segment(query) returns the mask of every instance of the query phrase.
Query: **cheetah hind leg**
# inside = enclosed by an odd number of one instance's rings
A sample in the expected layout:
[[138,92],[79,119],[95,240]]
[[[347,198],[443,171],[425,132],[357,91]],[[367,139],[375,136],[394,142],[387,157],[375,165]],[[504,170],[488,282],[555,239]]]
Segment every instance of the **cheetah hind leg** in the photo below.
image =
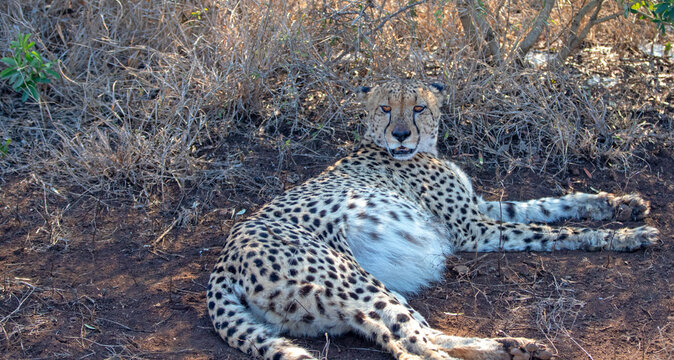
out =
[[634,193],[620,196],[609,193],[602,192],[597,194],[575,193],[560,197],[549,197],[525,201],[485,201],[479,198],[478,203],[479,209],[482,213],[495,220],[523,223],[537,222],[548,223],[568,219],[579,219],[633,221],[643,220],[650,210],[650,203],[639,195]]

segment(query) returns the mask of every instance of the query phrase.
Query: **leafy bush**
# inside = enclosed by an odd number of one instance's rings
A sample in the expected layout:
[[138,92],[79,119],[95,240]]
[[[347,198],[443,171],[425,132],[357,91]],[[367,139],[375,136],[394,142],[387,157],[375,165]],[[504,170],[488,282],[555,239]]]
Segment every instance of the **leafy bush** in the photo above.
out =
[[22,93],[22,101],[26,101],[30,95],[35,101],[39,100],[39,94],[37,88],[37,84],[42,83],[50,83],[49,75],[57,79],[59,76],[52,68],[52,63],[48,61],[44,61],[41,55],[34,50],[35,43],[29,40],[31,34],[19,34],[17,41],[12,41],[10,45],[13,55],[9,57],[2,58],[1,61],[9,66],[0,73],[0,78],[7,80],[15,91]]
[[625,10],[626,17],[630,13],[636,14],[640,19],[649,20],[655,24],[661,33],[665,33],[666,31],[667,25],[674,26],[674,0],[667,0],[656,2],[648,1],[631,2]]

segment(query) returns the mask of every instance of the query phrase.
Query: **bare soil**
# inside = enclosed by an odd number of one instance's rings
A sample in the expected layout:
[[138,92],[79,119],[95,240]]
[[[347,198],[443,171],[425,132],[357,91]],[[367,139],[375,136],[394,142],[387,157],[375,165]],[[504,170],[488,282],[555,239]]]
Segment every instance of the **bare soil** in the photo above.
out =
[[[124,203],[108,203],[85,196],[74,200],[32,177],[6,178],[0,189],[0,356],[8,359],[99,358],[186,359],[245,359],[245,355],[229,348],[213,331],[205,309],[205,283],[230,226],[272,196],[260,190],[258,198],[223,190],[210,201],[216,205],[179,225],[175,213],[154,211]],[[583,163],[555,176],[520,171],[504,175],[475,167],[468,156],[459,159],[473,176],[478,190],[491,199],[523,199],[560,194],[560,189],[579,191],[639,192],[652,203],[652,214],[645,222],[661,230],[661,245],[633,253],[558,251],[550,253],[462,254],[449,258],[445,280],[417,295],[410,301],[433,325],[449,334],[465,336],[521,336],[539,339],[562,359],[671,359],[674,355],[674,230],[674,161],[668,149],[655,149],[646,168],[626,175]],[[352,334],[340,337],[300,339],[296,342],[332,359],[390,359],[373,344]],[[317,173],[325,164],[312,159],[289,159],[301,181]],[[275,174],[275,186],[289,187],[294,180],[291,173]],[[274,154],[251,160],[265,172],[264,162],[275,162]],[[614,224],[582,223],[593,226],[636,226],[640,223]],[[243,207],[248,209],[245,215],[236,215]]]

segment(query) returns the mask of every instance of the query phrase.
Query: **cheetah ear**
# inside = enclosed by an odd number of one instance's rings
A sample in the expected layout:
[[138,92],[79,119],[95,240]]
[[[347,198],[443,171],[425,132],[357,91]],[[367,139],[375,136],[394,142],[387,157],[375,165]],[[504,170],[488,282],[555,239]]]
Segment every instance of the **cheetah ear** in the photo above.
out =
[[367,97],[370,93],[372,89],[370,86],[361,86],[356,89],[356,96],[357,100],[364,103]]
[[447,86],[444,84],[440,82],[434,82],[430,84],[429,83],[429,88],[434,94],[435,95],[439,105],[442,106],[444,103],[448,92],[447,90]]

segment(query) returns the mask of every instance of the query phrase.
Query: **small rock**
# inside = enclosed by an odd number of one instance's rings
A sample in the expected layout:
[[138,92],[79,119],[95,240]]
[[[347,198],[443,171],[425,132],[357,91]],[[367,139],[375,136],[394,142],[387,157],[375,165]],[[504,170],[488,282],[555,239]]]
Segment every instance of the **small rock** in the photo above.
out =
[[610,77],[605,77],[597,75],[596,74],[586,82],[591,86],[595,86],[597,85],[601,86],[605,88],[610,88],[614,86],[618,83],[617,79]]
[[469,269],[467,266],[463,265],[458,265],[454,267],[453,266],[453,270],[459,274],[467,274],[469,273]]

